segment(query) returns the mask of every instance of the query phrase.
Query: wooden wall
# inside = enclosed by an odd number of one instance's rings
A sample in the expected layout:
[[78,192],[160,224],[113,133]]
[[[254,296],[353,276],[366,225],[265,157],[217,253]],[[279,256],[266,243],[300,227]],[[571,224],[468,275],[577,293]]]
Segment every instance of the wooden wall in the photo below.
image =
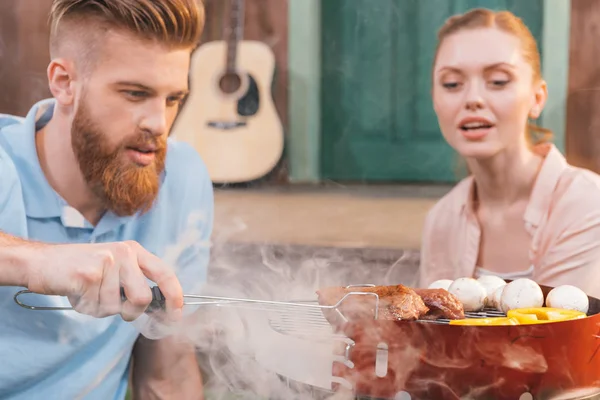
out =
[[[570,162],[600,172],[600,65],[597,61],[600,57],[600,6],[600,0],[571,0],[571,28],[567,114],[566,153]],[[52,0],[0,0],[0,113],[25,114],[34,102],[49,96],[46,80],[46,68],[48,61],[48,43],[46,19]],[[280,116],[287,128],[288,115],[287,104],[288,70],[287,66],[288,36],[287,29],[288,0],[246,0],[245,38],[259,40],[271,45],[275,53],[278,68],[275,89],[275,100]],[[229,2],[224,0],[206,0],[207,22],[203,41],[221,38]],[[285,165],[280,170],[277,180],[285,179]]]
[[600,0],[571,0],[571,24],[569,74],[567,108],[567,126],[565,144],[566,151],[569,162],[592,170],[600,173],[600,62],[600,44]]
[[[0,113],[25,115],[34,102],[50,96],[47,83],[46,70],[49,61],[47,16],[53,0],[0,0]],[[275,104],[287,132],[288,97],[287,92],[288,84],[287,69],[288,51],[288,0],[245,0],[245,39],[262,41],[270,45],[275,54],[277,71],[274,92]],[[204,0],[207,15],[206,26],[202,41],[218,40],[222,38],[224,23],[228,22],[229,1],[221,0]],[[285,161],[268,180],[272,182],[281,182],[287,180]]]
[[25,115],[34,102],[50,96],[46,75],[46,69],[49,57],[47,16],[51,6],[52,0],[0,0],[0,113],[7,113],[21,115]]

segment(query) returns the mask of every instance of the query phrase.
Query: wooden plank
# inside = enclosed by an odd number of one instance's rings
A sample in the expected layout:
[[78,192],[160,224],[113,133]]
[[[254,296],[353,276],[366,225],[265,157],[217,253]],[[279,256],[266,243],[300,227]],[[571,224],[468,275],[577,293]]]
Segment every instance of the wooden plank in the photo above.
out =
[[48,86],[47,69],[50,60],[49,49],[49,31],[48,16],[53,0],[19,0],[18,18],[19,22],[19,90],[18,94],[20,113],[26,113],[34,103],[52,96]]
[[18,0],[5,0],[0,2],[0,113],[15,114],[19,114],[22,110],[20,106],[18,97],[20,84],[19,78],[20,72],[19,55],[19,22],[17,16],[17,4]]
[[597,44],[600,40],[600,0],[572,0],[571,4],[570,53],[567,108],[567,121],[566,152],[568,159],[572,164],[589,169],[600,173],[600,112],[600,74],[598,70],[597,61],[600,57],[600,48]]

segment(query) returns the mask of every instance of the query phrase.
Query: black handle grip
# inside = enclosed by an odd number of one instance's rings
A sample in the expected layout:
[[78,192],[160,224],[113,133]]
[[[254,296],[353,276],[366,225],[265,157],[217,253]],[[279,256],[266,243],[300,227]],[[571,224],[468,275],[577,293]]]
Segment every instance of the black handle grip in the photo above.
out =
[[[150,313],[157,311],[165,311],[166,307],[166,300],[158,286],[151,287],[152,296],[152,300],[145,312]],[[125,288],[121,287],[121,298],[124,303],[127,299],[124,289]]]

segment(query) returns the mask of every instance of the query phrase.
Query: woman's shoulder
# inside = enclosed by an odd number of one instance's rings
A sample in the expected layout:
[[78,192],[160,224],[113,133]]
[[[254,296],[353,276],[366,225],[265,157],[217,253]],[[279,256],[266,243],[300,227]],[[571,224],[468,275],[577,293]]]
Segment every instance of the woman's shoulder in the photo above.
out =
[[544,156],[544,161],[536,179],[534,187],[530,197],[528,209],[526,216],[530,223],[539,224],[544,219],[560,225],[571,224],[591,214],[600,212],[600,175],[588,169],[572,165],[555,145],[546,143],[534,147],[535,152]]
[[567,164],[556,181],[555,186],[548,194],[548,200],[539,200],[540,210],[544,215],[548,225],[560,230],[567,229],[567,227],[579,226],[582,224],[587,226],[591,221],[600,221],[600,175],[588,169],[582,168]]
[[588,169],[568,164],[559,183],[560,185],[570,189],[576,189],[589,190],[598,195],[600,195],[600,174]]
[[588,169],[578,167],[571,165],[567,165],[560,177],[552,194],[550,213],[556,217],[573,222],[575,219],[588,218],[591,214],[600,215],[600,175]]

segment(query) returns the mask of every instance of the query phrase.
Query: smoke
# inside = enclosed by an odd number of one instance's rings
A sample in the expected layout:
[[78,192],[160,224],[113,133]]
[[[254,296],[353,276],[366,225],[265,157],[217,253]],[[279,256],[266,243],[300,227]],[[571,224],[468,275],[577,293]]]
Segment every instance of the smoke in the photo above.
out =
[[[487,327],[475,329],[429,323],[398,323],[391,321],[363,321],[346,325],[343,332],[334,331],[319,308],[238,302],[221,303],[217,305],[186,305],[187,318],[178,326],[163,326],[150,319],[134,322],[142,334],[151,337],[172,334],[193,342],[197,349],[208,400],[230,400],[235,393],[241,399],[306,400],[348,400],[356,398],[353,388],[360,394],[368,394],[374,398],[409,398],[397,393],[399,387],[416,399],[477,399],[501,392],[501,398],[520,398],[551,366],[536,341],[536,326],[525,337],[509,338],[504,327]],[[316,303],[316,291],[324,287],[363,284],[396,284],[415,285],[418,260],[417,252],[375,252],[291,246],[259,245],[231,243],[230,235],[247,227],[238,220],[225,231],[221,225],[210,243],[202,243],[198,232],[193,229],[195,221],[176,246],[167,252],[167,261],[175,265],[184,249],[194,245],[211,246],[210,272],[206,283],[182,282],[187,292],[207,296],[287,302],[299,301]],[[568,372],[562,382],[569,382]],[[372,367],[382,365],[383,369]]]
[[[205,389],[212,399],[224,399],[234,393],[254,398],[304,400],[319,398],[328,399],[352,399],[351,392],[332,392],[332,382],[346,383],[332,375],[334,361],[343,361],[345,357],[334,354],[337,347],[344,348],[349,340],[341,335],[334,335],[331,328],[324,319],[320,308],[236,303],[230,304],[197,306],[191,305],[185,307],[186,320],[178,326],[165,326],[152,319],[145,317],[132,322],[141,333],[152,339],[171,334],[193,341],[197,349],[199,362],[204,373]],[[240,220],[232,220],[227,227],[220,225],[211,239],[211,243],[201,243],[202,247],[211,245],[211,259],[207,284],[197,285],[192,282],[182,282],[188,294],[263,300],[316,302],[316,289],[327,286],[370,283],[379,284],[390,281],[414,285],[418,258],[415,253],[408,252],[401,254],[383,250],[361,251],[293,246],[256,245],[231,243],[229,237],[247,228]],[[167,251],[165,260],[173,266],[189,246],[197,245],[200,239],[199,232],[193,228],[199,225],[196,218],[174,247]]]

